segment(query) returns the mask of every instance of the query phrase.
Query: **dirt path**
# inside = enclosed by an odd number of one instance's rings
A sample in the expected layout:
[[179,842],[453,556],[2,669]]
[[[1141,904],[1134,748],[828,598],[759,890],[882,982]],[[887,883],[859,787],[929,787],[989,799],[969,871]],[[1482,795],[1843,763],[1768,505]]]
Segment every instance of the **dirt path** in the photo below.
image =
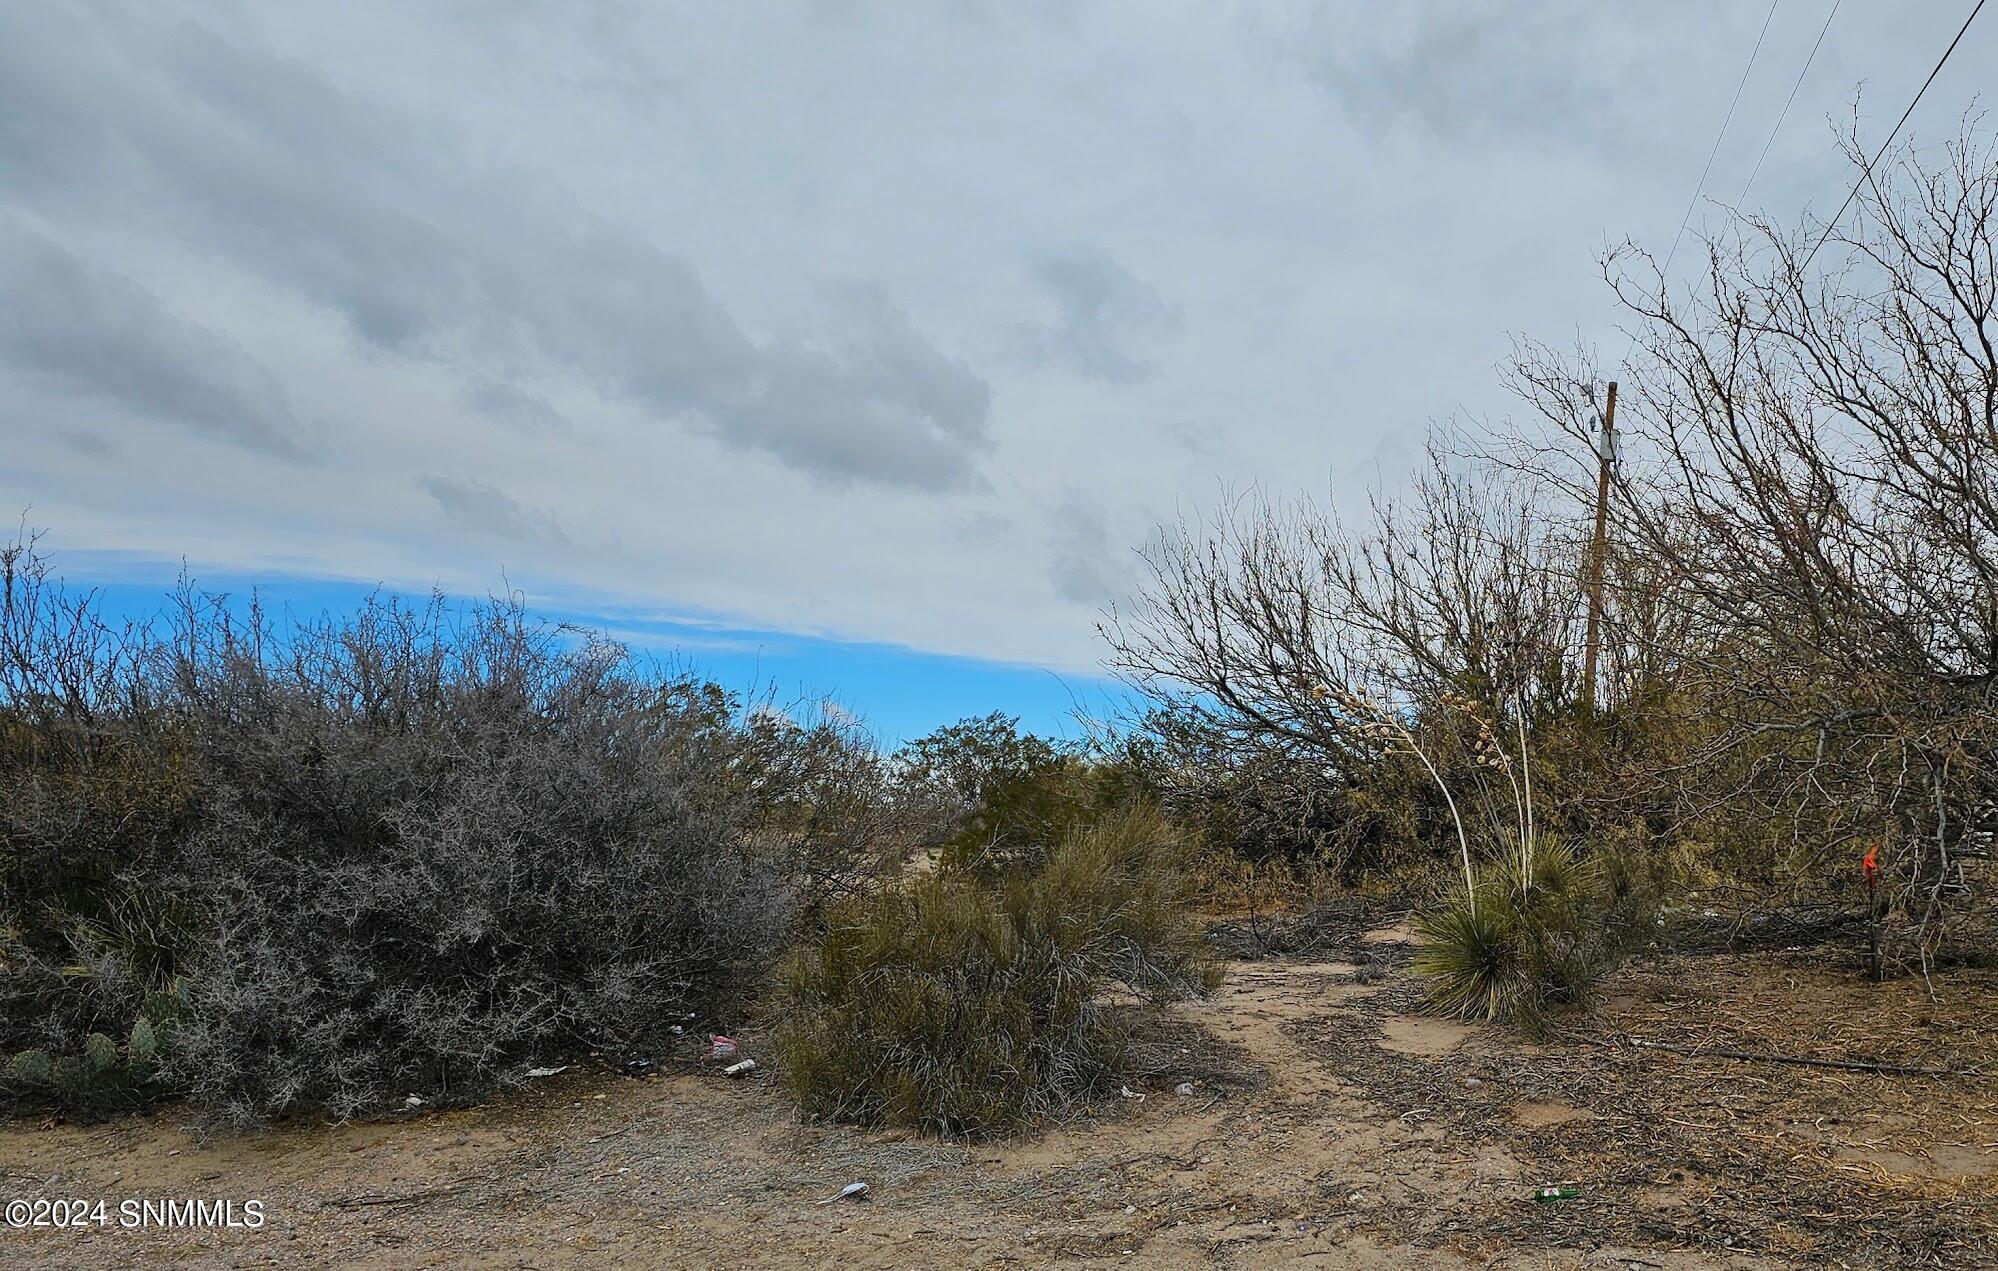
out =
[[[1998,1117],[1989,1086],[1958,1102],[1951,1142],[1922,1137],[1935,1090],[1867,1086],[1872,1114],[1904,1117],[1855,1129],[1849,1087],[1809,1074],[1702,1070],[1729,1110],[1732,1157],[1706,1151],[1707,1136],[1659,1124],[1661,1106],[1708,1126],[1706,1104],[1676,1084],[1687,1063],[1571,1039],[1542,1048],[1416,1014],[1404,951],[1388,940],[1348,951],[1390,950],[1388,975],[1372,984],[1352,961],[1232,963],[1217,997],[1184,1013],[1236,1061],[1202,1075],[1214,1056],[1185,1050],[1192,1095],[1177,1095],[1170,1060],[1144,1091],[1033,1141],[968,1147],[890,1134],[796,1124],[769,1083],[690,1072],[637,1079],[567,1072],[480,1108],[349,1127],[293,1126],[258,1135],[201,1139],[172,1112],[100,1126],[0,1127],[0,1180],[7,1195],[107,1199],[110,1226],[0,1232],[0,1264],[50,1266],[575,1266],[868,1267],[1046,1265],[1099,1260],[1168,1267],[1454,1268],[1756,1268],[1814,1264],[1840,1256],[1839,1164],[1859,1170],[1850,1231],[1871,1220],[1870,1246],[1847,1251],[1856,1265],[1913,1265],[1909,1252],[1958,1253],[1989,1237],[1998,1160]],[[121,1230],[122,1197],[262,1200],[268,1218],[260,1230]],[[1629,972],[1596,1032],[1672,1008],[1684,971]],[[1577,1200],[1537,1205],[1530,1191],[1553,1181],[1579,1185]],[[872,1200],[816,1204],[850,1181],[867,1181]],[[1795,1194],[1808,1211],[1772,1208]]]

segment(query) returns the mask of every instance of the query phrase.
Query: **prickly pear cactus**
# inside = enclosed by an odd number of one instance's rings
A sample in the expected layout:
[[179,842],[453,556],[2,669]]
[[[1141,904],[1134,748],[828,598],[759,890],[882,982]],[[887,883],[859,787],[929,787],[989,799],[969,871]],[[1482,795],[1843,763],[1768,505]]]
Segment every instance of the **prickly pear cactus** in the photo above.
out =
[[34,1048],[17,1052],[10,1057],[6,1067],[6,1076],[9,1084],[33,1088],[45,1088],[53,1084],[55,1072],[52,1057],[44,1049]]
[[143,1096],[158,1078],[159,1066],[186,1011],[185,985],[178,981],[166,990],[147,993],[144,1013],[134,1021],[124,1044],[104,1033],[94,1031],[84,1038],[78,1054],[54,1054],[40,1047],[0,1056],[0,1089],[16,1094],[52,1097],[65,1103],[125,1102]]
[[135,1065],[152,1063],[158,1054],[159,1043],[156,1031],[150,1021],[142,1016],[134,1024],[128,1041],[127,1050],[130,1062]]
[[83,1048],[83,1056],[89,1073],[93,1076],[106,1074],[119,1063],[121,1058],[118,1044],[103,1033],[93,1032],[86,1037]]

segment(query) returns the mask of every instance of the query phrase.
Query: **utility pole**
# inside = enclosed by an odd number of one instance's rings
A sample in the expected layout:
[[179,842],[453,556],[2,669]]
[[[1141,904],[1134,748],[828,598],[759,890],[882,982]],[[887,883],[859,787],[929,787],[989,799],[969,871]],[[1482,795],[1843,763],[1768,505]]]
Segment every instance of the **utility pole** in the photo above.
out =
[[1583,701],[1590,714],[1594,712],[1602,601],[1602,584],[1607,532],[1607,509],[1615,450],[1614,422],[1618,385],[1612,380],[1607,386],[1606,401],[1602,415],[1598,447],[1599,471],[1587,581],[1587,620],[1582,681]]

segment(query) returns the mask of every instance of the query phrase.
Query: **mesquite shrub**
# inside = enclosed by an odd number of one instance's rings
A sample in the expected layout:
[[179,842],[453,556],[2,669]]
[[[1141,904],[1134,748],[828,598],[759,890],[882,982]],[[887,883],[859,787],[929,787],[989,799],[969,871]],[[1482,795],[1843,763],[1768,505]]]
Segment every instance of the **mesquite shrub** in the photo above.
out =
[[[1426,471],[1355,516],[1307,500],[1239,499],[1205,521],[1169,525],[1147,552],[1148,584],[1103,623],[1115,670],[1155,709],[1167,804],[1246,856],[1280,845],[1356,873],[1403,859],[1445,868],[1479,836],[1502,844],[1517,809],[1533,809],[1538,829],[1594,845],[1625,837],[1765,906],[1836,905],[1861,918],[1873,973],[1933,973],[1958,961],[1988,959],[1998,930],[1998,747],[1998,139],[1975,113],[1954,139],[1877,154],[1848,138],[1859,194],[1838,226],[1737,215],[1706,243],[1704,276],[1682,285],[1633,244],[1611,250],[1602,264],[1632,338],[1613,364],[1587,351],[1523,343],[1505,375],[1532,415],[1458,444],[1438,435]],[[1460,704],[1533,759],[1517,790],[1480,761],[1481,733]],[[1601,454],[1611,382],[1620,385],[1613,448]],[[1410,744],[1375,745],[1386,722]]]
[[155,1090],[188,1094],[221,1123],[251,1124],[299,1107],[347,1117],[417,1094],[444,1102],[480,1095],[525,1060],[562,1047],[640,1042],[685,1010],[728,1014],[761,982],[801,906],[816,905],[867,873],[883,800],[875,754],[835,724],[801,725],[691,678],[652,673],[616,645],[534,621],[514,602],[453,607],[375,598],[350,616],[282,623],[186,592],[162,626],[112,630],[23,543],[6,554],[0,641],[0,1033],[13,1090],[48,1094],[47,1072],[123,1071],[150,993],[182,1003],[169,1046],[145,1057]]

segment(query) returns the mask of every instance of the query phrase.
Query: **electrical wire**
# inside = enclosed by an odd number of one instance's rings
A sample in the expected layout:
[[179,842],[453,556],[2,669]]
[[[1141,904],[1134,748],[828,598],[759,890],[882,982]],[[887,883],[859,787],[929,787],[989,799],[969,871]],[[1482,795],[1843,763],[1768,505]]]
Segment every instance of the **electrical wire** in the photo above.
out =
[[1826,17],[1774,124],[1736,201],[1737,207],[1744,202],[1789,112],[1830,26],[1843,0],[1833,0]]
[[1915,109],[1985,5],[1986,0],[1978,1],[1888,136],[1876,151],[1871,161],[1864,167],[1835,214],[1826,224],[1823,233],[1799,266],[1799,273],[1808,268],[1817,253],[1829,239],[1838,222],[1852,202],[1861,186],[1872,174],[1873,170]]
[[1662,277],[1668,275],[1673,260],[1690,222],[1705,184],[1765,38],[1775,11],[1780,0],[1772,0],[1756,42],[1714,142],[1663,267],[1660,272]]

